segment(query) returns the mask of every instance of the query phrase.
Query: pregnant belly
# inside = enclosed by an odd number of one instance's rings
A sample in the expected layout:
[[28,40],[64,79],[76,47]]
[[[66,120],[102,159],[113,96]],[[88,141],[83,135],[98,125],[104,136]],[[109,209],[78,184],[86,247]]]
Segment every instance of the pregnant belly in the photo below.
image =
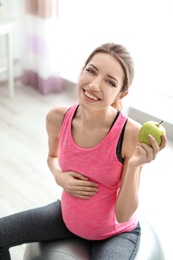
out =
[[92,197],[88,200],[83,200],[72,196],[63,191],[61,200],[62,210],[63,219],[68,229],[73,233],[83,238],[91,240],[101,240],[110,237],[116,233],[115,226],[116,221],[114,208],[115,204],[115,193],[113,198],[109,196],[103,199],[98,194]]

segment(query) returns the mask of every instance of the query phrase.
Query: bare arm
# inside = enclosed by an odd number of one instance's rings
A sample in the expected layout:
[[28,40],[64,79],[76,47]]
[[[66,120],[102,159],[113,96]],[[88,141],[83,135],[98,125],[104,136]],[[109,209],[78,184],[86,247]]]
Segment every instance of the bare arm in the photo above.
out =
[[97,184],[93,182],[88,181],[86,177],[81,174],[72,171],[64,172],[62,173],[58,163],[58,156],[59,140],[59,136],[60,130],[65,112],[66,112],[67,108],[56,108],[58,109],[51,110],[48,114],[46,118],[46,126],[48,137],[48,144],[49,150],[47,162],[50,169],[55,179],[56,183],[62,187],[65,191],[74,196],[80,198],[84,199],[88,199],[92,196],[96,194],[97,190]]
[[159,148],[154,138],[149,137],[152,144],[152,147],[142,143],[142,144],[138,142],[138,134],[140,127],[138,124],[134,125],[133,121],[128,122],[123,144],[123,150],[125,159],[124,164],[122,175],[122,179],[121,186],[119,194],[115,208],[118,222],[123,222],[128,221],[133,214],[136,210],[138,206],[138,193],[140,180],[140,176],[143,165],[150,162],[155,159],[158,152],[163,149],[166,145],[166,138],[164,135],[162,138],[162,143]]

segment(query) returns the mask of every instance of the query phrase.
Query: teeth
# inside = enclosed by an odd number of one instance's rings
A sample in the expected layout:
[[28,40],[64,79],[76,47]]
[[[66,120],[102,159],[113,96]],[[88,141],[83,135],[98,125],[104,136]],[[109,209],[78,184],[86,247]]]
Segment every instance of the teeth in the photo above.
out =
[[91,95],[91,94],[86,91],[85,90],[85,95],[91,99],[96,100],[98,100],[98,98]]

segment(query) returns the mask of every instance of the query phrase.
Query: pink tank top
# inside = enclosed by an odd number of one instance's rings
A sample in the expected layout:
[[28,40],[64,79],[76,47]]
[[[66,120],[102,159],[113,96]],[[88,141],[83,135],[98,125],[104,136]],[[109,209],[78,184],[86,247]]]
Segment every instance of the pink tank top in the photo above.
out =
[[88,200],[80,199],[68,194],[67,192],[63,191],[61,201],[63,219],[68,229],[73,233],[83,238],[90,240],[102,240],[122,232],[129,231],[135,228],[138,221],[135,214],[134,214],[129,221],[122,223],[118,223],[116,219],[115,206],[116,201],[121,182],[121,175],[123,166],[116,156],[116,146],[127,118],[127,116],[121,112],[110,130],[103,140],[96,146],[92,148],[82,148],[76,144],[73,139],[71,129],[72,121],[78,105],[74,105],[69,109],[65,115],[60,132],[59,143],[59,164],[63,172],[68,171],[73,171],[82,174],[98,184],[99,192]]

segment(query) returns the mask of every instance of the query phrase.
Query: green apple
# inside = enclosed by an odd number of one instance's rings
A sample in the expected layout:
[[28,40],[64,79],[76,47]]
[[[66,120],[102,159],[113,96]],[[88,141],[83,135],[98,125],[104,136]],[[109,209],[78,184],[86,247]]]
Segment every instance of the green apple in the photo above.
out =
[[159,145],[161,144],[161,136],[166,134],[165,128],[160,124],[164,121],[161,121],[160,123],[153,121],[146,121],[142,126],[139,132],[139,142],[149,144],[147,145],[151,146],[151,144],[148,138],[148,136],[149,134],[153,136]]

